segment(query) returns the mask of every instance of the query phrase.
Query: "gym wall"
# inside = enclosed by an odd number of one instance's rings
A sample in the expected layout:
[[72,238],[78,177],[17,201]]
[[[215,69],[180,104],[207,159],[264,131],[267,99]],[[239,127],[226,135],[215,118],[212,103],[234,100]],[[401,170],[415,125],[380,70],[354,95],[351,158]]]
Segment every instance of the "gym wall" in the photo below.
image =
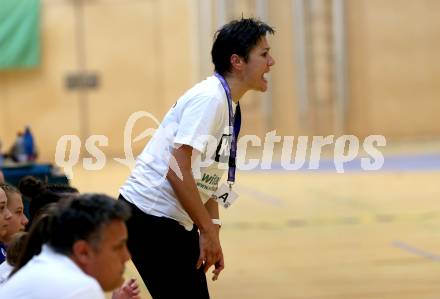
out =
[[[211,17],[209,24],[204,24],[200,9],[201,0],[84,0],[80,11],[73,0],[41,0],[42,63],[39,68],[31,70],[0,71],[0,137],[7,148],[11,145],[18,130],[30,123],[36,137],[42,161],[53,161],[57,141],[63,135],[73,134],[81,137],[83,147],[88,135],[106,135],[109,139],[109,145],[103,148],[109,158],[123,156],[124,125],[133,111],[148,111],[160,119],[183,92],[212,71],[208,54],[217,22],[215,1],[202,0],[210,4]],[[362,137],[372,134],[382,134],[391,139],[439,138],[440,130],[436,116],[440,114],[440,85],[435,83],[440,76],[440,62],[437,58],[440,48],[440,17],[440,2],[435,0],[346,0],[346,11],[348,102],[344,133],[357,135]],[[295,58],[294,26],[292,0],[268,0],[267,17],[278,33],[270,40],[276,64],[271,74],[270,113],[266,113],[265,102],[268,97],[252,91],[242,101],[244,120],[243,134],[254,133],[261,136],[273,128],[281,135],[332,134],[331,97],[328,103],[312,99],[310,123],[306,128],[299,118],[297,86],[298,76]],[[98,74],[99,82],[98,88],[84,91],[66,89],[66,76],[81,70]],[[225,1],[229,8],[226,19],[257,14],[255,1]],[[133,136],[139,135],[145,128],[156,126],[152,120],[142,119],[136,124]],[[147,139],[133,144],[135,153],[139,153]]]

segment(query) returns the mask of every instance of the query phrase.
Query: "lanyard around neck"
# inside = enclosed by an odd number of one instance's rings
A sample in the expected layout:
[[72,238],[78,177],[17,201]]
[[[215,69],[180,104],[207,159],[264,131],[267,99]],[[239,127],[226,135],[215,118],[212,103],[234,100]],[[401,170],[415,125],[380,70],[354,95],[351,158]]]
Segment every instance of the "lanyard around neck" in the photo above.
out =
[[237,105],[236,112],[234,116],[232,105],[233,101],[232,98],[231,91],[227,82],[223,76],[215,72],[215,76],[219,79],[225,91],[227,99],[228,104],[229,116],[229,127],[232,128],[231,136],[231,140],[229,161],[228,178],[227,180],[230,185],[231,186],[235,181],[236,164],[237,144],[238,136],[240,131],[241,125],[241,112],[239,102]]

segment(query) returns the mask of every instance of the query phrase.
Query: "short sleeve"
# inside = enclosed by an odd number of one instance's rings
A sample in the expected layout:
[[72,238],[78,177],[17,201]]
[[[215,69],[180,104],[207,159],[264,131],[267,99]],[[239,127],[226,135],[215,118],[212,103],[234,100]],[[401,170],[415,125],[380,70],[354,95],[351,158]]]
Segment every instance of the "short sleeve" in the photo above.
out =
[[215,137],[217,132],[223,127],[226,114],[225,106],[221,99],[214,97],[203,96],[199,97],[195,97],[189,100],[183,108],[179,124],[174,142],[176,144],[184,144],[192,147],[200,152],[204,152],[206,145],[205,139],[202,137],[211,136]]

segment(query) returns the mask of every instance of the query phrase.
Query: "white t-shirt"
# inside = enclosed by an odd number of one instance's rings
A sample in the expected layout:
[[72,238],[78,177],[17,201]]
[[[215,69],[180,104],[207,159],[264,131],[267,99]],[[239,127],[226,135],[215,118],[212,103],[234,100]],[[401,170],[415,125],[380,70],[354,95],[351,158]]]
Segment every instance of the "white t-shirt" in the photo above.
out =
[[[192,230],[193,222],[180,203],[166,177],[169,167],[179,174],[177,163],[171,154],[174,148],[182,144],[194,147],[192,168],[197,187],[203,203],[206,203],[218,187],[219,182],[224,173],[228,169],[230,128],[228,104],[226,94],[220,81],[214,75],[196,85],[185,93],[168,112],[161,124],[146,147],[137,159],[135,167],[125,184],[120,188],[120,192],[125,199],[135,205],[144,212],[151,215],[170,218],[176,220],[188,230]],[[235,111],[236,104],[232,107]]]
[[29,299],[105,299],[104,294],[98,282],[92,277],[86,274],[67,256],[57,253],[47,245],[43,245],[42,251],[39,255],[35,256],[21,269],[2,285],[0,287],[0,298]]
[[0,286],[6,282],[8,278],[10,273],[12,272],[13,268],[7,261],[4,261],[4,262],[0,264]]

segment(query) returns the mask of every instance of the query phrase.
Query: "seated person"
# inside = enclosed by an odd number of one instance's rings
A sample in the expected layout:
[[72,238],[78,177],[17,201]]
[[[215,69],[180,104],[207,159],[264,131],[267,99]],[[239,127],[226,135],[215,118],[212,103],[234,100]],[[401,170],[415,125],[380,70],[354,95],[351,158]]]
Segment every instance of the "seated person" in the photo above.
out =
[[[79,191],[75,188],[68,185],[52,184],[47,184],[32,176],[27,176],[20,181],[19,185],[20,191],[30,199],[29,213],[31,219],[38,217],[38,215],[44,211],[47,206],[57,202],[66,197],[74,195],[79,195]],[[114,291],[112,299],[137,299],[140,292],[138,284],[134,279],[127,280],[122,287]],[[13,206],[11,209],[15,210]],[[8,200],[8,206],[9,204],[9,198]]]
[[58,202],[62,198],[79,193],[77,189],[68,185],[47,184],[36,178],[31,176],[27,176],[22,179],[19,184],[19,188],[20,192],[30,200],[29,209],[29,221],[32,222],[33,218],[38,214],[39,210],[43,208],[47,205],[51,203]]
[[14,266],[18,265],[17,264],[20,252],[24,250],[26,241],[27,233],[25,232],[19,232],[12,236],[8,245],[7,252],[7,257],[5,262],[0,265],[0,287],[7,280]]
[[6,248],[4,242],[4,238],[7,232],[9,224],[9,220],[10,220],[12,215],[7,207],[7,198],[5,193],[1,187],[0,189],[0,264],[4,262],[6,257]]
[[126,244],[127,238],[127,232],[125,222],[130,216],[129,207],[122,202],[101,194],[86,194],[61,200],[58,204],[54,204],[46,213],[42,213],[31,227],[26,244],[25,251],[21,253],[17,264],[14,268],[9,279],[0,289],[0,298],[59,299],[69,298],[94,299],[104,299],[104,291],[114,290],[122,284],[125,263],[130,257]]
[[[26,239],[28,234],[25,232],[19,232],[12,236],[7,249],[7,257],[5,262],[0,265],[0,286],[7,281],[13,269],[18,263],[20,253],[25,250]],[[140,299],[139,295],[140,291],[138,285],[133,278],[124,283],[122,287],[113,292],[112,299]]]
[[7,199],[7,208],[11,213],[11,217],[9,221],[8,226],[6,233],[3,238],[5,245],[8,246],[12,236],[19,232],[24,231],[28,223],[28,219],[24,213],[23,199],[22,201],[21,193],[14,186],[7,184],[0,184],[0,188],[5,192]]

